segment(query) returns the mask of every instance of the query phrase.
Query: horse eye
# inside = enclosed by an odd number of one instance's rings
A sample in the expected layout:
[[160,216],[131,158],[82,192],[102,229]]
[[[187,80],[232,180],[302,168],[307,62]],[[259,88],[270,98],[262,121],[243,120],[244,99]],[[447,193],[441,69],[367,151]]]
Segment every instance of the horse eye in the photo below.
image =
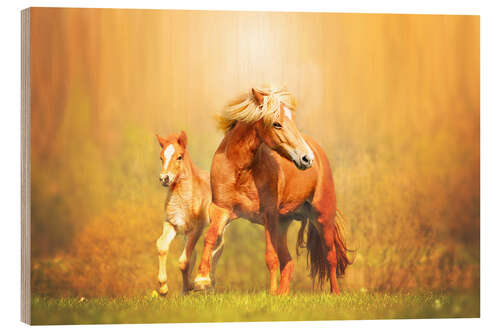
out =
[[182,160],[182,155],[179,155],[177,158],[177,160]]
[[282,127],[282,125],[280,123],[276,122],[274,122],[273,125],[273,127],[277,129],[281,129]]

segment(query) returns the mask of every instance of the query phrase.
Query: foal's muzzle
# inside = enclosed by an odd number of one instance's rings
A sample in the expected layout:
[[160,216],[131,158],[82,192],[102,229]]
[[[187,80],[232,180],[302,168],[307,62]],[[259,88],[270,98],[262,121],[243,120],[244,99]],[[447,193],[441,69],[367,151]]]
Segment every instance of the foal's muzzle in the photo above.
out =
[[168,187],[170,184],[172,180],[169,176],[170,175],[164,174],[160,174],[160,175],[159,179],[162,186]]

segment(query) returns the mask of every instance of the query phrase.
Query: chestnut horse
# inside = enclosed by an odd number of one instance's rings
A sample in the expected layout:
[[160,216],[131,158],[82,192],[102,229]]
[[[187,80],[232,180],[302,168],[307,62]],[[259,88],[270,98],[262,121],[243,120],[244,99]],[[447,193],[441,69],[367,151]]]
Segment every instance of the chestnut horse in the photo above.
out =
[[[211,195],[208,172],[200,170],[192,161],[186,149],[187,143],[187,137],[184,131],[179,134],[172,134],[165,138],[156,135],[162,150],[160,156],[162,163],[159,183],[168,188],[165,204],[165,220],[163,224],[163,233],[157,241],[157,248],[159,255],[159,273],[158,278],[160,285],[159,293],[165,296],[168,292],[166,265],[167,256],[171,242],[177,234],[185,234],[185,244],[184,249],[179,259],[179,266],[183,279],[183,291],[186,292],[192,289],[189,276],[196,260],[196,253],[194,249],[203,229],[209,223],[208,208],[211,201]],[[222,252],[222,245],[214,254],[211,276],[215,275],[216,263]]]
[[[203,254],[194,283],[196,290],[204,290],[211,286],[210,267],[213,247],[219,247],[226,225],[232,220],[242,217],[256,223],[264,225],[266,246],[265,260],[270,273],[270,294],[287,294],[294,267],[287,245],[287,230],[293,219],[302,222],[297,245],[302,245],[304,232],[307,226],[307,247],[309,267],[312,278],[322,284],[325,279],[329,279],[331,292],[340,293],[336,277],[343,274],[349,262],[342,230],[338,225],[336,199],[333,177],[327,156],[316,142],[300,133],[295,123],[295,102],[290,93],[283,89],[279,90],[252,89],[248,97],[226,108],[219,118],[219,125],[226,133],[212,160],[211,177],[212,202],[209,208],[210,225],[205,239]],[[278,268],[281,275],[278,288]]]

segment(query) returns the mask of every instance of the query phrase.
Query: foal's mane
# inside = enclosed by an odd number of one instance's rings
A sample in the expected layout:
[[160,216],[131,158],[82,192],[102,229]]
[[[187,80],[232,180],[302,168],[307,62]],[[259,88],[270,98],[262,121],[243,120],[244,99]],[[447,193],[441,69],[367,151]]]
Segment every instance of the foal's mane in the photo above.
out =
[[296,105],[294,96],[284,88],[264,88],[253,88],[258,92],[262,93],[264,97],[261,107],[256,100],[251,90],[245,97],[241,98],[230,104],[219,114],[217,118],[218,128],[224,131],[227,131],[233,128],[237,121],[252,123],[262,119],[264,120],[265,125],[269,126],[280,117],[280,103],[283,103],[287,107],[294,110]]

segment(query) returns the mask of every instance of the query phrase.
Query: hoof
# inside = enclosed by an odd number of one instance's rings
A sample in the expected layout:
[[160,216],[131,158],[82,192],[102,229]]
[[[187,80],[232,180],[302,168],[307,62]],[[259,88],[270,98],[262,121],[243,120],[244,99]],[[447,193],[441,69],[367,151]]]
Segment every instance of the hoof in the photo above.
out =
[[210,290],[212,286],[211,279],[208,277],[196,277],[196,279],[194,281],[194,286],[193,290],[196,291],[206,291]]
[[166,296],[168,293],[168,288],[167,284],[164,284],[160,286],[159,291],[160,296]]
[[188,295],[194,290],[194,286],[191,284],[190,283],[189,287],[185,288],[183,288],[182,293],[184,295]]

